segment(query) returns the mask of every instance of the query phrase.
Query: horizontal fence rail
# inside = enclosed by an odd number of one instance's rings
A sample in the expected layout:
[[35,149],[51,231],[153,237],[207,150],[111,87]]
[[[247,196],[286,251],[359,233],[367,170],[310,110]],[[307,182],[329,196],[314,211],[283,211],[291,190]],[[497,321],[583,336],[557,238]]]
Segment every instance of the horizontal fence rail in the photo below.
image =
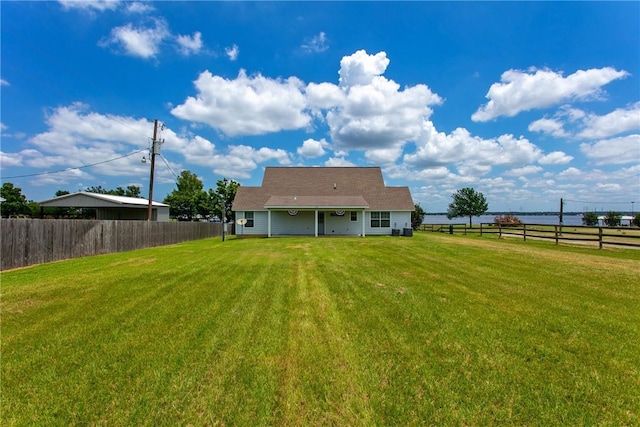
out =
[[0,224],[0,270],[5,270],[54,261],[103,254],[126,251],[221,236],[222,232],[222,223],[188,222],[170,222],[107,220],[9,219],[1,219]]
[[470,227],[465,223],[458,223],[452,224],[446,223],[448,224],[421,224],[418,230],[421,231],[434,232],[438,232],[450,234],[457,234],[461,233],[465,235],[469,233],[478,233],[481,231],[476,227]]
[[438,232],[453,234],[467,234],[476,233],[480,235],[487,234],[494,234],[500,237],[521,237],[525,242],[527,238],[553,240],[557,245],[561,242],[567,243],[596,245],[601,249],[605,246],[614,246],[640,248],[640,227],[622,227],[582,226],[574,225],[568,226],[541,224],[499,225],[492,223],[482,223],[471,228],[466,224],[421,224],[419,231]]

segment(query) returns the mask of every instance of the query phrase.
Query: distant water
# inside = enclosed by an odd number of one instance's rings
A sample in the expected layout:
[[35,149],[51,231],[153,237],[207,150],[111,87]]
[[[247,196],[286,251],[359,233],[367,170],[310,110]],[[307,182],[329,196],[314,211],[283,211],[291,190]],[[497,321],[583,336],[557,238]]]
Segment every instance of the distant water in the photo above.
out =
[[[552,225],[559,224],[559,219],[557,214],[543,215],[516,215],[524,224],[535,224]],[[470,220],[466,217],[454,218],[450,220],[444,215],[425,215],[423,222],[425,224],[468,224]],[[572,225],[582,225],[582,217],[579,215],[563,215],[563,225],[571,226]],[[473,217],[471,222],[475,225],[482,223],[493,223],[496,215],[483,215],[481,216]]]

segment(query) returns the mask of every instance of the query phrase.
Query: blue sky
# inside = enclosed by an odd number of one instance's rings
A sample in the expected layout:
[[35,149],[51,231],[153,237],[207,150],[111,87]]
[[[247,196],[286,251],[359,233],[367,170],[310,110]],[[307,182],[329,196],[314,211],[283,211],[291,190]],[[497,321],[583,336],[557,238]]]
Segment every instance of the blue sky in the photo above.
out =
[[566,200],[565,210],[632,210],[640,211],[640,2],[401,2],[84,2],[1,2],[1,181],[15,183],[31,201],[52,198],[57,190],[78,191],[98,185],[108,189],[137,185],[148,195],[149,165],[139,161],[147,154],[155,118],[165,125],[160,137],[165,140],[155,166],[154,200],[161,200],[175,188],[175,178],[183,169],[198,174],[207,190],[225,177],[247,185],[260,185],[265,166],[381,166],[387,185],[408,185],[415,201],[428,212],[444,212],[457,188],[472,187],[486,195],[491,211],[556,211],[562,197]]

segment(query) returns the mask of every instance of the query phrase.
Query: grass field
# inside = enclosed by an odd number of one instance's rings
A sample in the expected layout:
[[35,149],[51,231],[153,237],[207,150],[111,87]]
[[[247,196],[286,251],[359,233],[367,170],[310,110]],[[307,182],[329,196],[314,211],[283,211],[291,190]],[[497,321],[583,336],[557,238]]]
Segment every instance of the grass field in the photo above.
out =
[[413,237],[231,239],[224,243],[217,239],[49,264],[1,273],[1,425],[17,425],[276,425],[280,426],[319,425],[640,425],[640,260],[635,250],[603,250],[473,236],[416,233]]

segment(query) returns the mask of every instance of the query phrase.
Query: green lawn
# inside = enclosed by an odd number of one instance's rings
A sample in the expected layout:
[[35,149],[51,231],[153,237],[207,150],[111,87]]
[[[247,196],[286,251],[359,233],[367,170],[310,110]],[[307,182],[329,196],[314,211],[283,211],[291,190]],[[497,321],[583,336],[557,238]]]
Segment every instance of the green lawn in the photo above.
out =
[[640,425],[640,252],[632,250],[603,250],[473,236],[417,233],[412,237],[231,239],[224,243],[217,239],[56,263],[1,273],[1,425],[240,425],[244,426],[355,425]]

